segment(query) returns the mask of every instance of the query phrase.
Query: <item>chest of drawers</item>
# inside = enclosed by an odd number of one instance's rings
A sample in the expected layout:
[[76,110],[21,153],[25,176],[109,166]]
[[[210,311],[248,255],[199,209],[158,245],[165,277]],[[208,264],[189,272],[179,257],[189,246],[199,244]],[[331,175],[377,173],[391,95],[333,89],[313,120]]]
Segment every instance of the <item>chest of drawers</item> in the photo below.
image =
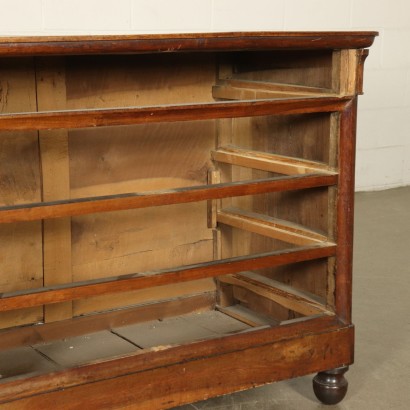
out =
[[343,374],[353,360],[353,326],[351,322],[351,284],[356,100],[362,89],[363,64],[375,32],[280,33],[230,33],[136,36],[0,38],[0,375],[0,401],[5,408],[32,409],[116,408],[163,409],[318,371],[313,385],[319,399],[329,404],[342,399],[347,387]]

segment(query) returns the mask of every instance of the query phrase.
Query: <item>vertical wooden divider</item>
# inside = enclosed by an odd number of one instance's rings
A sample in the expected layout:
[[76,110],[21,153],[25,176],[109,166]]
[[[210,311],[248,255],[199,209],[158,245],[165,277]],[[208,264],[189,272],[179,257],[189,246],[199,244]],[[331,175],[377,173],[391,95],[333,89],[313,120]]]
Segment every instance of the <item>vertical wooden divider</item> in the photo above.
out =
[[[338,169],[338,151],[340,128],[340,117],[339,113],[332,113],[330,118],[329,143],[329,166],[335,169]],[[336,241],[337,228],[336,223],[336,213],[337,195],[338,191],[336,186],[329,186],[328,191],[328,237],[330,241]],[[327,274],[327,285],[326,300],[328,306],[334,308],[335,304],[335,283],[336,261],[334,257],[328,257]]]
[[[334,286],[338,291],[334,294],[335,312],[347,323],[351,323],[352,288],[353,225],[354,221],[354,191],[356,136],[355,132],[356,128],[357,102],[357,97],[342,114],[338,114],[339,124],[338,144],[339,148],[339,177],[338,196],[337,213],[335,225],[341,227],[337,233],[339,242],[337,257],[333,258],[336,273]],[[369,51],[364,49],[358,50],[341,50],[340,76],[341,80],[340,91],[341,95],[352,95],[363,94],[363,75],[364,63]]]
[[[232,236],[229,228],[219,228],[215,217],[214,238],[214,259],[227,258],[232,256]],[[217,125],[217,135],[216,148],[228,144],[232,143],[232,119],[222,119],[216,121]],[[217,293],[216,298],[218,306],[225,307],[230,306],[234,303],[233,294],[233,286],[222,283],[216,277]],[[217,171],[213,171],[214,175],[214,183],[219,182],[228,182],[232,181],[232,173],[231,166],[226,164],[220,164]],[[232,202],[232,198],[227,198],[215,201],[216,211],[224,207],[229,207]]]
[[[215,220],[214,235],[214,259],[226,258],[232,256],[232,246],[231,233],[224,228],[218,227],[217,222]],[[232,119],[218,119],[216,122],[216,148],[232,143],[232,128],[233,126]],[[233,286],[221,283],[216,277],[215,280],[217,288],[216,295],[217,304],[222,307],[230,306],[234,303],[233,294]],[[219,57],[216,74],[216,84],[218,81],[232,78],[232,61],[227,56]],[[230,165],[220,164],[216,166],[218,176],[214,175],[214,181],[216,181],[215,176],[219,182],[228,182],[232,181],[232,171]],[[232,198],[227,198],[215,201],[216,211],[232,204]]]
[[[337,127],[332,127],[337,129],[337,165],[339,173],[339,181],[335,195],[336,203],[333,207],[334,213],[334,226],[338,227],[336,234],[337,251],[336,258],[330,258],[329,268],[334,272],[334,283],[328,283],[333,289],[331,300],[334,304],[336,313],[343,322],[350,323],[351,319],[352,275],[353,208],[354,192],[355,137],[357,104],[355,98],[338,116]],[[347,49],[334,52],[332,78],[333,76],[333,90],[342,96],[347,95],[355,95],[362,91],[361,79],[357,68],[360,61],[360,52],[354,49]],[[328,295],[332,292],[329,288]]]
[[[39,139],[42,173],[42,188],[43,202],[70,198],[69,167],[68,142],[68,130],[46,130],[39,132]],[[72,282],[71,247],[71,218],[43,220],[43,247],[44,269],[44,286]],[[39,111],[66,109],[66,91],[64,58],[56,58],[45,58],[37,59],[36,70],[37,96],[37,107]],[[72,318],[72,301],[44,306],[44,322],[49,322]]]

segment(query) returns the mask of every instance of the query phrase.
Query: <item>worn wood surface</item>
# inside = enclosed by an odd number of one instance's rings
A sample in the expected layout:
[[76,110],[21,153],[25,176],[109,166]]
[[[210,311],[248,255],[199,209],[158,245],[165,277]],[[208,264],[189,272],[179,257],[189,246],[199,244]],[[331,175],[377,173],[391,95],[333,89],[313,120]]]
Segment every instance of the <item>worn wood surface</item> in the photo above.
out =
[[114,327],[123,326],[168,317],[209,310],[213,309],[215,305],[215,292],[204,292],[201,288],[197,290],[201,292],[191,295],[173,296],[170,291],[166,299],[161,300],[161,295],[156,295],[156,302],[145,302],[138,306],[131,307],[109,311],[104,313],[79,316],[71,319],[61,320],[36,327],[28,326],[11,328],[0,331],[0,351],[17,347],[55,340],[63,338],[85,335],[91,332],[97,332],[103,330],[108,330]]
[[218,305],[216,309],[236,319],[253,327],[257,327],[267,325],[276,325],[280,322],[266,315],[259,314],[249,309],[244,306],[239,304],[235,304],[230,306],[224,307]]
[[311,173],[336,173],[329,165],[318,162],[305,160],[297,158],[274,154],[258,151],[254,151],[232,146],[226,146],[220,148],[212,153],[212,157],[216,161],[244,167],[253,168],[271,172],[289,175],[293,175]]
[[[180,315],[215,309],[255,328],[239,334],[201,342],[182,340],[176,328],[172,330],[182,346],[146,345],[146,350],[35,376],[27,373],[1,383],[0,402],[4,408],[125,408],[166,408],[276,380],[350,364],[352,360],[351,289],[354,159],[357,94],[362,92],[364,61],[376,32],[266,33],[210,33],[206,34],[0,38],[0,160],[0,221],[1,267],[0,327],[43,321],[50,322],[38,327],[9,328],[0,332],[0,349],[41,343],[139,322],[137,339],[152,319],[161,328],[164,316],[181,324]],[[31,58],[4,58],[27,55]]]
[[293,288],[282,283],[250,272],[242,272],[237,274],[224,276],[220,278],[221,282],[230,284],[244,288],[254,293],[274,301],[282,306],[286,308],[307,316],[323,313],[331,314],[324,305],[318,302],[302,292],[295,291]]
[[275,110],[275,114],[292,114],[324,112],[342,111],[348,99],[343,97],[320,97],[316,98],[303,98],[253,101],[243,102],[219,102],[202,104],[157,106],[105,109],[74,110],[59,112],[54,111],[50,112],[5,114],[0,116],[0,130],[36,130],[68,128],[76,128],[142,124],[163,122],[190,121],[194,118],[198,120],[238,117],[268,115]]
[[[252,346],[268,345],[272,342],[277,342],[281,340],[297,340],[307,333],[320,335],[329,332],[337,332],[341,329],[341,325],[335,317],[329,316],[310,320],[306,322],[300,322],[292,326],[288,325],[272,328],[257,330],[239,335],[233,335],[228,338],[224,338],[165,349],[154,349],[143,354],[133,355],[111,361],[105,361],[67,370],[63,372],[40,376],[26,380],[22,378],[8,382],[6,388],[0,389],[0,403],[30,396],[42,392],[53,391],[95,381],[114,378],[136,372],[143,372],[167,365],[176,364],[195,359],[201,359],[213,356],[217,357],[223,352],[228,353],[237,351],[241,352]],[[350,351],[350,363],[352,353],[351,344],[344,346],[341,342],[339,346]],[[329,359],[334,360],[338,359],[329,354]]]
[[150,287],[167,285],[176,282],[184,282],[238,272],[242,270],[261,269],[269,267],[289,264],[301,261],[324,258],[335,255],[336,246],[332,244],[317,245],[248,256],[243,256],[176,268],[145,273],[106,278],[49,287],[26,291],[5,293],[0,297],[0,311],[6,311],[21,308],[78,299],[87,297],[147,288]]
[[[241,151],[262,152],[268,157],[271,153],[286,157],[297,158],[296,162],[288,161],[284,164],[288,169],[276,169],[276,171],[289,172],[290,165],[301,166],[306,161],[305,165],[312,165],[312,162],[320,163],[322,167],[336,171],[333,146],[338,140],[338,133],[334,130],[333,115],[323,114],[314,115],[276,116],[266,116],[251,118],[240,118],[234,119],[234,137],[231,143],[235,148],[239,146]],[[332,212],[329,206],[329,194],[327,190],[320,190],[281,192],[248,197],[248,203],[240,202],[237,207],[243,211],[265,215],[270,218],[282,220],[302,226],[306,229],[314,231],[324,237],[328,236],[330,220]],[[329,293],[327,283],[328,269],[326,263],[319,263],[292,265],[276,268],[271,268],[264,271],[267,276],[296,287],[323,296]],[[278,249],[284,246],[282,242],[271,242],[259,235],[249,236],[243,231],[234,230],[229,233],[227,229],[222,233],[232,236],[225,242],[232,242],[237,244],[235,252],[250,252],[243,247],[252,246],[252,251],[257,251],[266,247],[274,247]],[[271,307],[265,306],[265,311],[271,314],[276,310],[279,318],[287,318],[281,307],[273,305]],[[255,308],[252,295],[244,295],[243,290],[236,290],[237,295]],[[247,155],[240,165],[246,165],[249,159]],[[282,240],[291,237],[283,235]],[[230,174],[222,172],[222,176]]]
[[[70,198],[69,167],[68,136],[67,130],[55,130],[39,132],[39,141],[42,176],[42,201],[62,200]],[[48,286],[61,283],[68,283],[72,281],[71,255],[71,218],[66,218],[54,220],[47,220],[43,222],[43,232],[44,286]],[[64,58],[58,59],[49,58],[36,61],[37,110],[42,111],[53,109],[66,109],[66,83]],[[67,302],[58,305],[46,306],[44,310],[44,318],[46,322],[65,319],[72,317],[72,302]]]
[[318,175],[293,176],[255,180],[245,182],[238,182],[215,184],[211,186],[197,186],[186,188],[179,188],[161,191],[149,191],[145,193],[132,193],[112,195],[42,203],[34,203],[27,205],[4,206],[0,208],[0,223],[8,223],[20,221],[28,221],[94,213],[115,211],[194,202],[203,200],[218,199],[234,196],[242,196],[253,195],[268,192],[296,190],[333,185],[337,183],[338,177],[334,175]]
[[195,51],[202,50],[206,51],[213,50],[236,50],[263,49],[267,50],[282,49],[306,49],[359,48],[368,47],[372,44],[377,32],[332,32],[259,32],[225,33],[166,34],[144,35],[128,35],[84,36],[36,37],[6,37],[0,38],[0,55],[15,56],[29,55],[72,54],[101,54],[108,53],[117,54],[126,53]]
[[[0,126],[0,206],[9,206],[26,204],[41,201],[41,185],[38,137],[36,131],[2,131]],[[32,222],[16,223],[8,225],[0,225],[0,292],[28,289],[42,286],[43,282],[42,229],[41,220]],[[21,110],[28,111],[36,111],[36,85],[33,59],[29,58],[19,59],[0,60],[0,115]],[[43,320],[43,312],[41,307],[11,312],[2,312],[0,319],[0,328],[37,322]]]
[[287,242],[299,245],[305,245],[317,243],[323,243],[327,241],[327,237],[316,232],[307,229],[301,226],[284,221],[259,214],[232,208],[218,211],[218,220],[220,223],[235,227],[240,229],[249,231]]
[[[208,150],[214,145],[214,123],[208,120],[167,123],[140,124],[134,126],[73,129],[69,131],[70,178],[70,198],[77,198],[126,194],[132,192],[165,191],[207,184],[207,171],[211,164]],[[206,226],[206,206],[204,202],[100,214],[72,217],[72,268],[74,281],[83,281],[173,267],[213,260],[213,234]],[[140,56],[136,55],[79,57],[66,57],[67,109],[109,109],[113,107],[146,106],[165,104],[178,104],[200,101],[211,101],[211,87],[214,82],[214,54],[178,55],[159,54]],[[111,309],[178,295],[215,290],[213,279],[203,279],[191,283],[173,284],[169,287],[82,299],[74,301],[74,315]]]
[[289,96],[293,94],[296,96],[301,96],[305,95],[314,97],[320,95],[336,95],[331,89],[304,85],[280,83],[269,81],[265,81],[247,80],[235,78],[230,79],[221,81],[220,85],[228,86],[236,88],[250,89],[255,90],[275,92],[279,93],[283,93]]
[[[92,408],[111,408],[137,405],[142,409],[164,409],[237,390],[258,386],[269,381],[275,381],[311,373],[324,368],[332,368],[352,363],[352,344],[353,332],[351,328],[344,328],[336,332],[328,331],[318,334],[308,334],[292,340],[287,339],[255,346],[244,350],[154,369],[148,372],[130,374],[112,379],[51,392],[46,395],[39,395],[4,404],[4,409],[37,409],[50,408],[56,405],[62,409],[75,409],[86,406]],[[169,383],[177,377],[179,383]],[[217,367],[219,372],[213,371]],[[113,389],[117,394],[112,394]],[[237,375],[233,379],[232,374]]]

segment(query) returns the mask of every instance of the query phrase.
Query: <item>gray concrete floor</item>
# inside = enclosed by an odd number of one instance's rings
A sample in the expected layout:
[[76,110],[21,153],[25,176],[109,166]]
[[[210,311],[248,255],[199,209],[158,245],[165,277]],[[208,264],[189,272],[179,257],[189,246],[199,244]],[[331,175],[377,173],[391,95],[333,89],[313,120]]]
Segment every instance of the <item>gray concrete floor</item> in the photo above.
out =
[[356,210],[354,264],[353,318],[356,328],[355,363],[346,375],[349,382],[349,389],[346,397],[340,404],[333,406],[322,405],[315,399],[311,386],[311,376],[276,383],[262,387],[180,407],[177,410],[307,410],[315,409],[344,410],[405,410],[410,409],[410,187],[378,192],[356,194]]

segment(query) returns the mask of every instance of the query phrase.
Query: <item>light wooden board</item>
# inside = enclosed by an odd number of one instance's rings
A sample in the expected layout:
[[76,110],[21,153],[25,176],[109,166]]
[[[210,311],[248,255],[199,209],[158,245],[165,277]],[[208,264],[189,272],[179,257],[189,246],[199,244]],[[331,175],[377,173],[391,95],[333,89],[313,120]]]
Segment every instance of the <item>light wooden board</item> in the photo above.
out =
[[[205,184],[210,166],[210,150],[215,147],[215,128],[212,120],[182,123],[161,123],[146,125],[79,130],[70,130],[69,135],[70,177],[71,198],[177,188]],[[206,226],[207,211],[205,203],[189,204],[72,218],[72,268],[74,280],[84,280],[144,271],[213,260],[213,231]],[[67,59],[66,74],[67,108],[103,108],[127,106],[212,101],[211,87],[215,80],[214,61],[208,56],[151,56],[84,57]],[[91,298],[74,302],[74,315],[97,311],[182,295],[215,290],[215,284],[211,278],[190,283],[105,297]]]
[[207,102],[212,102],[211,88],[215,79],[215,62],[212,54],[161,54],[118,56],[96,56],[68,57],[66,73],[67,81],[67,99],[68,109],[81,108],[98,108],[168,104],[172,103]]
[[218,222],[224,224],[265,236],[269,237],[293,244],[302,245],[327,242],[326,237],[315,232],[307,229],[299,225],[282,220],[269,217],[258,213],[248,212],[233,208],[228,208],[218,212]]
[[213,159],[218,162],[241,166],[247,168],[252,168],[287,175],[291,175],[315,173],[334,173],[326,164],[310,161],[303,160],[299,158],[284,156],[258,151],[248,150],[232,146],[225,146],[212,153]]
[[[68,136],[67,130],[44,130],[39,132],[39,136],[42,177],[42,197],[44,201],[64,200],[70,198],[69,177]],[[43,225],[44,284],[46,286],[71,282],[72,278],[71,259],[71,218],[61,218],[54,220],[44,220]],[[42,58],[36,60],[37,100],[37,107],[38,111],[55,110],[66,110],[66,86],[64,58]],[[72,317],[72,302],[66,302],[44,307],[44,320],[47,322],[66,319]]]
[[311,51],[307,52],[279,51],[275,52],[241,53],[233,62],[235,66],[235,72],[232,78],[239,79],[272,82],[324,88],[331,88],[332,84],[332,51],[320,51],[315,52]]
[[[213,252],[212,230],[207,228],[206,213],[206,202],[120,212],[115,214],[103,214],[73,219],[73,280],[85,280],[124,274],[128,274],[173,267],[212,260]],[[198,282],[188,283],[178,286],[173,285],[169,288],[161,287],[156,292],[148,290],[114,296],[84,299],[74,303],[74,315],[97,310],[104,306],[109,308],[136,304],[144,301],[167,298],[169,294],[178,297],[178,288],[181,295],[202,291],[209,291],[216,288],[211,278]]]
[[[41,201],[41,192],[38,138],[36,132],[0,132],[0,205],[8,205],[21,204]],[[41,286],[43,281],[42,252],[42,230],[40,221],[0,225],[0,293],[5,291],[34,288]],[[10,59],[0,61],[0,113],[35,111],[36,107],[34,64],[32,59]],[[43,319],[43,312],[41,307],[11,312],[3,313],[0,318],[0,328],[37,322]]]
[[199,122],[167,123],[120,127],[106,127],[88,130],[71,130],[70,135],[70,156],[71,194],[73,198],[87,196],[155,190],[196,185],[207,183],[207,170],[211,166],[210,151],[214,146],[214,127],[212,121],[197,121]]

